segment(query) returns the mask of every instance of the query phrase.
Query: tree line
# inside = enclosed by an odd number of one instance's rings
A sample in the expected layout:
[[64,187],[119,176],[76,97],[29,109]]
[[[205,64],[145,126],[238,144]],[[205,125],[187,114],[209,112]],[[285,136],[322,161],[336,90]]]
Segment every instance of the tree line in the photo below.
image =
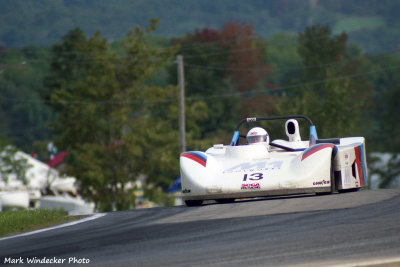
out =
[[86,34],[93,35],[99,28],[109,40],[120,40],[133,25],[145,26],[150,18],[157,17],[163,22],[157,29],[157,34],[170,37],[178,36],[191,32],[195,28],[202,28],[207,25],[213,28],[219,28],[227,21],[234,19],[252,24],[260,35],[269,39],[274,33],[287,32],[294,35],[310,25],[319,23],[330,25],[334,33],[339,33],[343,31],[351,32],[351,41],[360,45],[369,53],[395,51],[399,40],[399,24],[398,16],[400,5],[397,0],[326,0],[322,1],[308,0],[288,0],[270,1],[250,0],[246,1],[232,0],[228,3],[224,0],[204,0],[200,2],[188,0],[167,0],[168,4],[162,5],[156,0],[120,0],[117,4],[106,0],[88,1],[76,1],[66,0],[16,1],[0,0],[0,44],[9,47],[23,47],[27,45],[48,46],[56,42],[69,30],[78,26],[82,28]]
[[[278,33],[268,40],[256,35],[251,25],[237,22],[227,22],[220,28],[205,27],[178,38],[161,38],[153,35],[159,21],[151,20],[148,27],[131,30],[122,40],[111,42],[98,32],[87,38],[79,27],[68,31],[59,42],[48,48],[29,47],[18,49],[1,48],[0,103],[2,118],[1,126],[4,144],[12,143],[27,152],[34,151],[45,158],[45,144],[54,138],[58,147],[69,151],[66,172],[78,178],[82,196],[95,202],[98,210],[129,209],[133,207],[137,180],[145,177],[145,192],[149,198],[162,202],[167,201],[165,190],[179,176],[178,101],[176,55],[183,55],[185,67],[187,150],[203,150],[215,143],[229,143],[233,129],[238,121],[244,117],[301,114],[311,117],[321,138],[361,135],[367,137],[367,151],[398,152],[400,144],[397,118],[400,89],[398,85],[400,62],[398,57],[390,54],[368,55],[359,47],[348,42],[349,37],[346,33],[334,34],[328,26],[315,25],[307,28],[296,37]],[[276,125],[265,125],[273,138],[284,131]]]

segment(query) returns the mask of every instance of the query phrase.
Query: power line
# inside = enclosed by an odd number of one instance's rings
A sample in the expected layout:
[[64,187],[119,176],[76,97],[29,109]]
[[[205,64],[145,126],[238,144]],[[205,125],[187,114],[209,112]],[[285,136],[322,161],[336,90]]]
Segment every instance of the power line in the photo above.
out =
[[89,105],[93,104],[100,105],[123,105],[144,104],[153,104],[177,101],[176,99],[167,99],[169,98],[149,101],[138,100],[134,101],[114,101],[110,100],[104,101],[73,101],[71,100],[55,102],[50,100],[34,100],[30,99],[12,98],[1,96],[0,95],[0,100],[4,100],[13,102],[26,103],[30,103],[51,104],[57,104],[78,105]]
[[[337,81],[356,78],[384,72],[388,70],[400,69],[400,65],[395,65],[383,69],[361,73],[320,80],[301,83],[286,86],[270,88],[250,90],[242,92],[222,93],[213,95],[205,96],[199,96],[185,97],[188,101],[205,99],[214,98],[219,98],[248,95],[260,93],[262,94],[269,93],[273,93],[290,89],[303,87],[304,86],[320,84],[330,81]],[[63,101],[63,104],[74,105],[87,105],[91,104],[104,105],[122,105],[145,104],[149,104],[166,103],[175,102],[179,101],[175,98],[163,98],[149,101],[136,100],[138,101],[113,101],[109,100],[105,101]],[[19,102],[24,103],[45,103],[49,104],[54,103],[53,101],[45,100],[19,99],[21,98],[9,98],[0,96],[0,100],[3,99],[7,101]]]
[[250,90],[242,92],[225,93],[207,96],[201,96],[187,97],[186,100],[194,100],[214,98],[227,97],[234,97],[250,95],[259,93],[263,94],[268,93],[268,94],[286,90],[295,88],[299,88],[305,86],[320,84],[330,81],[337,81],[356,78],[386,71],[387,70],[400,69],[400,65],[396,65],[388,68],[376,71],[372,71],[364,73],[350,75],[333,78],[314,81],[302,83],[280,87],[261,89]]
[[226,50],[219,52],[205,53],[201,53],[194,55],[186,55],[185,58],[190,58],[203,57],[217,55],[232,54],[236,54],[246,52],[248,52],[262,50],[267,49],[264,47],[260,47],[258,48],[254,48],[240,49]]
[[213,70],[228,71],[247,72],[262,71],[260,72],[272,70],[276,72],[276,71],[285,70],[296,70],[307,69],[320,68],[332,66],[342,64],[350,63],[354,61],[354,59],[341,59],[343,60],[333,62],[331,63],[312,65],[302,66],[290,67],[272,68],[268,63],[264,63],[268,66],[264,68],[231,68],[223,67],[211,66],[201,65],[195,64],[185,63],[185,66],[192,68]]
[[186,66],[190,68],[206,69],[210,70],[233,71],[242,71],[246,72],[261,71],[269,71],[270,69],[270,67],[266,68],[235,68],[217,67],[207,66],[201,65],[189,64],[185,63],[185,67]]
[[[270,67],[266,68],[230,68],[219,66],[210,66],[194,64],[186,63],[185,66],[189,68],[207,69],[211,70],[230,71],[244,72],[263,71],[268,71]],[[313,65],[301,66],[293,67],[289,67],[271,68],[274,72],[288,70],[293,70],[308,69],[324,67],[341,64],[344,64],[352,61],[354,59],[342,59],[342,60],[329,63]],[[104,61],[111,59],[63,59],[64,63],[66,61],[74,62],[75,61],[79,63],[85,62]],[[185,56],[185,58],[189,58],[213,55],[224,54],[228,53],[227,51],[221,51],[221,53],[199,54],[195,56]],[[147,60],[142,60],[142,62],[152,62],[156,63],[166,59],[159,57],[155,57]],[[233,54],[236,53],[241,53],[245,51],[258,50],[256,49],[240,49],[238,50],[233,50],[229,52]],[[41,59],[29,59],[24,62],[48,62],[47,60]],[[163,63],[166,67],[177,63],[174,61],[170,60]],[[125,57],[119,57],[120,60]],[[265,64],[269,64],[267,61]]]
[[[258,40],[257,36],[254,34],[250,36],[248,35],[240,35],[234,36],[230,38],[226,38],[213,41],[208,41],[204,42],[198,41],[197,43],[193,43],[189,45],[186,45],[179,47],[179,44],[168,47],[152,48],[152,51],[156,52],[159,51],[164,51],[172,49],[179,49],[180,52],[193,50],[200,48],[207,48],[215,45],[232,41],[237,41],[237,42],[249,40]],[[84,51],[62,51],[61,55],[65,54],[66,55],[78,55],[87,54],[95,56],[100,54],[101,55],[103,54],[98,52]],[[60,52],[55,52],[50,49],[46,50],[41,50],[32,52],[32,54],[48,54],[46,55],[60,54]],[[290,42],[286,40],[280,40],[280,45],[286,43]],[[254,50],[265,49],[264,48],[256,48],[248,49],[248,51]],[[317,40],[326,37],[317,37],[310,40]],[[245,49],[239,49],[237,50],[230,50],[233,51],[241,52]],[[112,51],[105,51],[105,55],[111,54]],[[194,56],[185,56],[185,58],[196,57]],[[228,52],[224,51],[220,53],[223,54]],[[290,39],[296,41],[297,41],[297,37],[296,39]],[[289,39],[294,37],[287,36],[289,37]],[[16,55],[20,53],[15,52]],[[181,38],[177,40],[182,40]],[[264,40],[267,42],[269,40]],[[213,55],[212,53],[208,55]]]

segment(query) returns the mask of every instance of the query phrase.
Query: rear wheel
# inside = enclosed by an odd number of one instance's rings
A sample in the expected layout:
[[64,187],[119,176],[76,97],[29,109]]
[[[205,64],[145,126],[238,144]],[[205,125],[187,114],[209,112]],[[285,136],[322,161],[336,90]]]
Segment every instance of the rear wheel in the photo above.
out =
[[204,200],[185,200],[186,207],[187,206],[198,206],[202,205],[203,201]]

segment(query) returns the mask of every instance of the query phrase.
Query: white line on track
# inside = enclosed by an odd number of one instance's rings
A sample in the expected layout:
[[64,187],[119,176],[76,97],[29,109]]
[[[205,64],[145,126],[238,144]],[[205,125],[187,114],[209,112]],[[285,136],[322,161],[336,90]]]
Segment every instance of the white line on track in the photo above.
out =
[[11,236],[0,238],[0,241],[25,236],[27,236],[44,232],[52,230],[66,227],[75,225],[81,223],[94,220],[104,216],[107,214],[105,213],[97,213],[89,217],[74,221],[55,226],[45,228],[28,232]]
[[377,259],[365,259],[358,261],[350,262],[341,264],[333,265],[331,266],[334,267],[358,267],[377,266],[387,266],[385,265],[392,266],[400,266],[400,257],[393,257],[395,258]]
[[365,258],[357,260],[345,260],[329,261],[309,262],[309,263],[293,265],[295,267],[322,267],[320,266],[327,267],[367,267],[371,266],[392,267],[396,267],[400,266],[400,257],[390,257],[386,258]]

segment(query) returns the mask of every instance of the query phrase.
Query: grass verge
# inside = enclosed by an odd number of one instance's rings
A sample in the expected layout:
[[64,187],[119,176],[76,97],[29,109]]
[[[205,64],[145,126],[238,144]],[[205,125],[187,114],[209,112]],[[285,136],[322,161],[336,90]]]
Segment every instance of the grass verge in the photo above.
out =
[[35,210],[26,210],[6,211],[0,212],[0,237],[25,232],[42,228],[66,222],[71,221],[77,219],[77,216],[68,216],[66,211],[62,210],[49,210],[37,209]]

